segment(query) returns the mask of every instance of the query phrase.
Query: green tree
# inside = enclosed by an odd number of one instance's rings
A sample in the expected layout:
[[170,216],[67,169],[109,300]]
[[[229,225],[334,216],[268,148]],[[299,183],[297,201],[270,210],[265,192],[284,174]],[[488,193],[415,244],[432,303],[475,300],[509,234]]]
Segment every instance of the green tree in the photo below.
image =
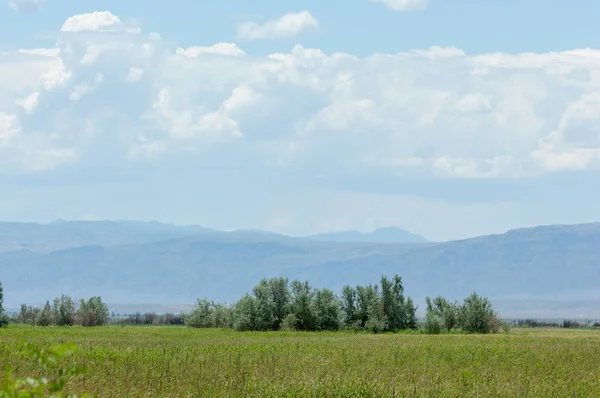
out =
[[339,300],[331,290],[327,289],[320,289],[315,291],[314,306],[315,326],[316,330],[339,330],[340,326],[340,314],[341,306]]
[[48,300],[42,309],[39,313],[37,317],[36,324],[39,326],[50,326],[52,323],[52,308],[49,301]]
[[405,321],[404,328],[409,329],[416,330],[418,327],[418,323],[416,314],[417,310],[417,307],[412,299],[413,298],[408,297],[405,302],[403,308],[403,312],[405,317]]
[[360,328],[364,328],[369,318],[374,312],[373,306],[379,296],[378,287],[370,284],[366,286],[356,286],[356,320]]
[[3,289],[1,281],[0,282],[0,327],[4,327],[8,326],[9,320],[7,315],[3,306],[4,298]]
[[246,293],[233,307],[232,314],[232,325],[234,330],[241,331],[251,331],[256,330],[258,314],[257,311],[257,306],[255,298]]
[[270,291],[273,311],[272,318],[273,324],[272,329],[275,330],[279,329],[284,319],[290,312],[290,303],[291,297],[289,287],[288,279],[280,277],[281,278],[272,278],[268,280],[268,286]]
[[185,318],[185,325],[189,327],[200,328],[207,328],[212,327],[214,307],[213,303],[205,299],[198,299],[193,309]]
[[442,322],[445,330],[450,331],[456,327],[457,327],[458,319],[459,307],[457,303],[453,303],[446,299],[440,296],[438,296],[433,299],[426,297],[426,313],[431,313],[439,318]]
[[35,325],[37,321],[38,315],[41,311],[39,308],[31,306],[32,305],[21,304],[20,311],[16,318],[16,322],[23,324]]
[[490,301],[486,298],[478,295],[474,291],[471,295],[465,298],[459,312],[458,323],[462,329],[468,333],[481,333],[483,334],[497,331],[496,322],[497,324],[497,317],[493,309]]
[[429,334],[437,334],[441,333],[441,332],[444,327],[442,318],[434,311],[427,311],[426,314],[424,324],[424,330]]
[[76,312],[75,308],[75,304],[73,300],[70,296],[62,295],[54,299],[52,311],[53,315],[53,320],[56,325],[61,326],[70,326],[74,325]]
[[291,302],[291,313],[295,314],[296,322],[296,330],[305,331],[315,330],[316,326],[313,308],[314,292],[307,281],[303,282],[296,280],[291,283],[291,293],[292,297]]
[[102,326],[108,323],[109,313],[107,305],[103,303],[101,297],[96,296],[90,298],[86,301],[81,299],[79,308],[76,314],[82,326]]
[[351,327],[356,321],[356,290],[349,285],[345,285],[342,290],[341,297],[341,303],[343,315],[343,323],[345,327]]
[[263,279],[259,284],[255,286],[253,290],[256,306],[257,315],[255,327],[256,330],[265,331],[279,328],[281,321],[276,323],[275,318],[275,305],[268,279]]
[[213,311],[211,317],[211,327],[220,328],[226,328],[231,326],[231,309],[227,306],[223,304],[213,303]]

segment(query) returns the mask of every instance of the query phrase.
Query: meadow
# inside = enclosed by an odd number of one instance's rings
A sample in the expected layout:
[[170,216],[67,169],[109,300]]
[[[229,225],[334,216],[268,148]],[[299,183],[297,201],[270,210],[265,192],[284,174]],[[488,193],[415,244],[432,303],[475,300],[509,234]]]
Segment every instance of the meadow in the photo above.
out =
[[161,326],[135,327],[112,326],[95,328],[73,327],[32,327],[12,325],[0,331],[0,368],[10,366],[17,376],[41,376],[40,366],[20,349],[22,342],[30,342],[39,347],[71,342],[79,347],[77,352],[65,361],[87,367],[87,373],[69,381],[66,390],[73,393],[90,392],[102,397],[228,397],[245,396],[268,397],[470,397],[600,397],[600,330],[514,329],[508,334],[482,335],[449,334],[429,335],[415,333],[377,334],[341,332],[236,332],[229,330]]

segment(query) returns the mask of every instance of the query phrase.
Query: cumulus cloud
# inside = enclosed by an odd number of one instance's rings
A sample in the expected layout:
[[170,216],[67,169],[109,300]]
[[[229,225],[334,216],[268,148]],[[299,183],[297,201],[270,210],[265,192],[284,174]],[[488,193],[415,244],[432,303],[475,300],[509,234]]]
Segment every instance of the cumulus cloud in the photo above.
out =
[[374,2],[383,4],[393,11],[410,11],[421,10],[426,8],[428,4],[428,0],[371,0]]
[[27,113],[32,114],[37,106],[39,102],[39,92],[34,92],[25,98],[21,100],[16,101],[17,105],[21,106]]
[[[121,19],[107,11],[68,18],[60,34],[57,48],[23,49],[0,60],[0,165],[39,170],[80,163],[104,164],[109,157],[125,163],[139,161],[159,162],[183,154],[197,154],[208,163],[233,159],[244,167],[285,168],[296,172],[329,176],[368,171],[380,175],[414,175],[423,178],[481,179],[526,177],[572,170],[592,170],[600,167],[600,50],[586,49],[550,53],[496,54],[470,55],[455,47],[434,47],[393,54],[376,54],[364,57],[343,53],[326,53],[319,49],[294,46],[290,51],[262,56],[247,54],[235,44],[223,42],[208,46],[174,47],[154,34],[135,34]],[[272,26],[260,32],[281,30]],[[273,34],[259,33],[262,38]]]
[[129,71],[126,77],[126,81],[129,83],[135,83],[139,81],[143,78],[144,72],[144,70],[136,67],[130,67]]
[[94,11],[94,12],[76,15],[69,18],[65,21],[61,29],[62,32],[83,32],[87,31],[102,32],[118,32],[139,33],[141,29],[128,26],[122,22],[120,18],[107,11]]
[[236,56],[245,55],[245,52],[240,49],[235,43],[217,43],[210,46],[194,46],[186,48],[177,48],[176,54],[184,56],[190,58],[194,58],[198,57],[202,55],[215,55]]
[[262,24],[254,22],[245,22],[239,25],[237,29],[237,36],[239,39],[248,40],[274,39],[295,37],[306,30],[317,28],[319,24],[316,18],[311,15],[307,10],[296,13],[292,12],[288,13],[277,19],[270,20]]
[[31,12],[35,12],[39,11],[42,7],[44,0],[9,0],[8,5],[10,8],[20,12],[30,13]]

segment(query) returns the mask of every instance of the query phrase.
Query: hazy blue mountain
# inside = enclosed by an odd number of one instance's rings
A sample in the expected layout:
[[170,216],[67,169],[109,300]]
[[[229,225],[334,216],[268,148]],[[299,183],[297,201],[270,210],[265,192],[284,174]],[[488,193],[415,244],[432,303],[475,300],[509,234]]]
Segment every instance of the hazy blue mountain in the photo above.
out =
[[96,245],[107,246],[158,241],[167,239],[218,233],[217,231],[195,226],[177,226],[155,222],[113,221],[59,221],[47,224],[7,222],[0,222],[0,252],[17,250],[50,251],[88,245]]
[[20,302],[39,303],[65,292],[76,297],[100,294],[109,302],[130,303],[191,303],[197,298],[233,301],[251,289],[262,277],[279,276],[309,280],[314,286],[331,288],[338,293],[343,285],[377,282],[382,274],[392,275],[396,273],[404,278],[407,293],[420,301],[427,295],[441,294],[458,300],[474,290],[497,300],[515,311],[527,308],[546,317],[557,314],[557,302],[570,311],[591,310],[590,302],[600,303],[600,223],[568,226],[549,226],[515,230],[502,234],[441,243],[395,244],[320,242],[268,234],[242,233],[204,233],[158,241],[117,245],[90,245],[46,252],[23,250],[0,253],[0,277],[5,289],[5,299],[8,307],[17,306]]
[[382,243],[424,243],[429,241],[423,237],[397,227],[387,227],[378,229],[372,232],[366,233],[353,230],[328,233],[307,236],[305,239],[316,241],[329,242],[359,242]]

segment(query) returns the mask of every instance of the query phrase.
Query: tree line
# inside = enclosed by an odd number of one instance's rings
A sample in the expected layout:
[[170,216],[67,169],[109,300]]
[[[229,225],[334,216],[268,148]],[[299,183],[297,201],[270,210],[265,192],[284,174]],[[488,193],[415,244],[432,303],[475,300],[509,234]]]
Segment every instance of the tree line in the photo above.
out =
[[444,331],[461,331],[469,333],[496,333],[503,327],[506,331],[508,326],[502,323],[488,299],[473,293],[464,299],[462,303],[452,302],[442,297],[427,298],[426,317],[420,322],[416,316],[417,307],[411,298],[404,295],[404,287],[400,276],[396,275],[391,279],[385,276],[381,278],[379,285],[351,286],[344,286],[340,295],[336,296],[331,290],[312,288],[309,283],[296,280],[290,283],[286,278],[263,278],[251,291],[231,306],[202,299],[198,300],[194,308],[185,318],[185,324],[190,327],[229,328],[240,331],[273,331],[280,330],[319,331],[347,329],[358,331],[363,330],[377,333],[421,329],[428,333],[440,333]]
[[37,326],[68,326],[79,325],[88,327],[93,326],[102,326],[107,324],[109,320],[109,314],[107,306],[100,297],[92,297],[87,300],[81,299],[77,307],[75,301],[67,295],[63,295],[54,299],[52,305],[48,300],[42,308],[36,307],[30,305],[22,304],[19,312],[11,319],[8,317],[3,308],[3,295],[2,286],[0,282],[0,326],[4,326],[8,325],[9,321],[20,324],[27,324]]
[[[191,312],[179,315],[170,314],[160,315],[151,313],[131,315],[119,318],[115,323],[128,324],[182,324],[197,328],[229,328],[239,331],[272,331],[283,330],[312,331],[363,330],[375,333],[420,329],[432,334],[455,330],[471,333],[497,333],[504,325],[500,321],[489,300],[474,293],[464,299],[462,303],[452,302],[442,297],[426,298],[426,317],[420,321],[417,317],[417,307],[411,298],[405,296],[402,278],[396,274],[393,278],[382,276],[379,284],[344,286],[339,296],[326,288],[314,288],[306,281],[295,280],[290,282],[286,277],[264,278],[248,293],[231,305],[199,298]],[[39,308],[23,304],[19,313],[14,317],[13,322],[43,326],[55,325],[62,326],[80,325],[87,326],[102,326],[110,321],[108,309],[99,296],[80,301],[77,309],[72,298],[63,295]],[[2,287],[0,283],[0,325],[8,323],[8,318],[2,308]]]

